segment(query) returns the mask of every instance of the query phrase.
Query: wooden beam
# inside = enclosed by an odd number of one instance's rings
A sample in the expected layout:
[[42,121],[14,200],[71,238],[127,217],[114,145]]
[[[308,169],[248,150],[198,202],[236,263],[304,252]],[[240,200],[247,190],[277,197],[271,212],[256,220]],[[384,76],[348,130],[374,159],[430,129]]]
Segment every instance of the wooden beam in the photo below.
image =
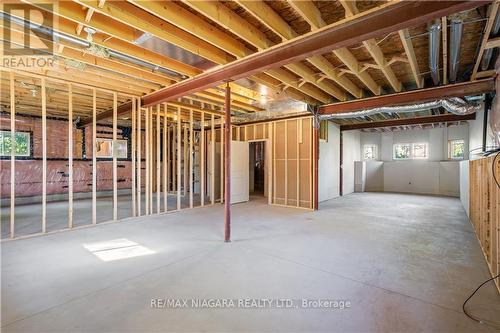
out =
[[257,1],[235,0],[237,3],[247,11],[253,14],[261,23],[265,25],[270,29],[276,34],[282,38],[282,42],[297,37],[296,33],[287,22],[268,5],[263,1]]
[[249,56],[243,59],[199,75],[195,77],[178,83],[143,97],[144,106],[151,105],[170,100],[217,85],[229,80],[237,80],[273,68],[337,49],[359,42],[405,28],[423,23],[435,18],[482,5],[488,1],[458,1],[436,2],[403,1],[387,3],[373,10],[369,10],[337,23],[323,28],[290,41]]
[[161,156],[160,141],[161,138],[160,135],[161,109],[160,110],[161,104],[156,105],[156,211],[158,215],[161,211],[161,165],[160,160]]
[[68,228],[72,229],[73,225],[73,154],[74,156],[73,149],[74,145],[73,138],[73,88],[71,82],[68,86]]
[[92,87],[92,99],[93,103],[92,110],[92,224],[97,224],[97,209],[96,205],[97,201],[96,192],[97,194],[97,153],[96,145],[97,139],[97,131],[96,114],[97,110],[96,105],[96,89]]
[[47,99],[46,82],[45,78],[41,78],[41,83],[42,110],[42,233],[46,233],[47,206],[47,117],[46,112],[47,108]]
[[150,156],[151,152],[150,129],[150,107],[145,108],[145,215],[150,215],[150,207],[149,203],[151,199],[150,196],[151,177],[150,172]]
[[[211,25],[206,21],[173,2],[162,2],[144,1],[128,0],[134,5],[155,16],[154,18],[148,15],[148,21],[155,22],[162,22],[160,26],[162,31],[171,30],[173,35],[174,30],[170,25],[175,26],[177,30],[189,32],[187,40],[203,40],[213,45],[202,46],[200,41],[197,49],[187,49],[186,45],[178,46],[200,55],[206,54],[207,50],[203,51],[199,48],[204,47],[215,54],[220,53],[220,49],[236,57],[243,57],[249,54],[244,44],[233,38],[228,38],[227,34]],[[217,58],[210,55],[209,60],[219,63],[223,63],[227,62],[228,57],[224,54],[222,58]],[[130,5],[121,7],[126,8],[129,14],[124,17],[130,21],[131,14],[135,17],[138,13],[129,8]],[[139,30],[146,31],[143,25]]]
[[442,33],[443,51],[443,84],[446,85],[448,84],[448,63],[447,59],[448,45],[447,36],[448,30],[447,17],[445,16],[441,18],[441,29]]
[[181,110],[178,106],[177,109],[177,137],[176,141],[177,147],[177,210],[181,210]]
[[[169,4],[166,2],[153,4],[153,2],[145,1],[130,1],[134,4],[123,2],[108,2],[102,8],[98,8],[97,1],[78,1],[80,4],[65,1],[60,3],[58,10],[60,15],[77,22],[84,22],[84,14],[75,13],[81,5],[87,6],[93,9],[102,16],[95,15],[92,21],[86,24],[99,31],[108,31],[112,30],[113,34],[123,40],[130,42],[134,42],[137,36],[134,29],[150,33],[170,43],[215,62],[227,61],[228,55],[208,42],[198,38],[174,25],[158,18],[144,11],[152,10],[162,14],[176,14],[170,12]],[[109,17],[116,21],[110,22]],[[193,22],[193,28],[195,23],[199,25],[199,22]]]
[[395,119],[379,121],[367,122],[342,125],[340,127],[340,131],[350,130],[354,130],[372,128],[379,128],[397,126],[403,126],[421,124],[441,123],[456,122],[475,119],[475,113],[471,114],[463,115],[445,114],[437,115],[420,117]]
[[181,0],[185,3],[198,12],[214,20],[215,19],[218,24],[229,30],[240,38],[252,44],[260,50],[266,49],[272,46],[272,42],[267,39],[266,35],[246,20],[218,1],[208,1],[186,0]]
[[[367,72],[360,71],[361,66],[360,66],[358,61],[352,53],[346,48],[340,48],[332,51],[353,73],[356,76],[361,80],[366,87],[372,91],[375,95],[379,95],[381,93],[381,89]],[[296,1],[288,1],[292,6],[310,25],[312,30],[316,30],[327,26],[326,22],[322,18],[319,10],[311,0],[298,0]]]
[[346,48],[341,48],[333,51],[336,57],[346,65],[352,73],[354,75],[361,81],[362,81],[364,85],[376,95],[380,95],[381,91],[381,87],[376,83],[368,72],[361,70],[361,65],[352,53]]
[[10,117],[11,142],[10,163],[10,209],[9,213],[10,231],[10,237],[11,239],[15,237],[15,186],[16,188],[15,179],[15,154],[16,132],[15,119],[16,109],[15,86],[15,75],[14,71],[9,73],[10,85],[10,106],[11,110]]
[[494,77],[496,74],[496,72],[493,68],[492,70],[488,70],[479,72],[477,73],[476,78],[479,79],[490,77]]
[[490,39],[486,42],[485,49],[494,48],[500,47],[500,37],[497,37],[495,38]]
[[398,31],[399,35],[407,56],[415,82],[418,88],[423,88],[423,79],[421,76],[418,64],[412,43],[410,38],[409,29],[403,29]]
[[215,121],[213,113],[211,116],[211,147],[211,177],[210,182],[211,180],[210,197],[212,206],[215,202],[215,187],[214,189],[215,183]]
[[163,169],[163,198],[164,212],[167,212],[168,208],[168,179],[169,175],[167,166],[168,166],[169,157],[167,149],[168,144],[167,139],[168,122],[167,111],[167,105],[168,104],[164,103],[163,124],[163,159],[162,163]]
[[184,125],[183,128],[183,146],[182,144],[183,154],[182,156],[183,160],[183,195],[185,196],[187,195],[188,185],[188,166],[189,168],[188,161],[188,134],[187,136],[188,129],[188,125]]
[[224,150],[225,146],[224,145],[224,122],[225,117],[221,117],[220,132],[220,202],[223,203],[224,201]]
[[418,102],[423,102],[437,99],[441,99],[451,97],[463,97],[468,95],[479,94],[494,91],[494,79],[484,79],[478,81],[458,83],[449,85],[398,93],[344,102],[321,106],[319,109],[319,114],[332,114],[367,109],[385,106],[403,105]]
[[[283,41],[289,40],[299,36],[283,18],[279,15],[268,5],[263,1],[251,1],[237,0],[238,4],[244,8],[260,21],[260,22],[280,36]],[[328,60],[322,56],[318,55],[307,60],[321,71],[331,80],[339,85],[354,96],[360,98],[362,93],[360,88],[358,87],[347,78],[339,76],[338,72]]]
[[321,13],[317,8],[311,1],[307,0],[287,1],[293,7],[296,12],[300,14],[305,21],[310,25],[312,31],[320,28],[326,25],[326,24],[322,18]]
[[189,134],[189,187],[189,204],[190,208],[193,208],[193,110],[190,110]]
[[[160,14],[160,10],[150,2],[147,5],[152,13],[188,31],[190,31],[198,37],[210,41],[216,46],[234,55],[239,59],[253,53],[250,49],[246,48],[244,44],[238,44],[238,51],[241,47],[240,54],[231,51],[220,39],[225,42],[240,43],[240,41],[227,34],[223,31],[215,28],[209,23],[202,20],[197,16],[179,7],[170,2],[168,6],[169,14],[166,13]],[[217,1],[194,1],[184,0],[184,2],[208,18],[227,29],[260,50],[266,49],[273,44],[268,40],[266,35],[221,3]],[[199,29],[193,29],[193,23]],[[291,82],[285,81],[286,85]],[[303,91],[307,94],[309,92]]]
[[[378,65],[378,69],[382,72],[389,83],[396,92],[400,92],[402,88],[402,83],[398,79],[388,63],[387,62],[383,53],[375,39],[370,39],[362,42],[363,44],[372,57]],[[340,3],[344,8],[346,13],[346,17],[349,17],[358,14],[359,12],[356,6],[356,2],[354,1],[341,0]]]
[[[266,35],[240,16],[235,13],[219,1],[210,1],[182,0],[190,6],[224,27],[254,46],[259,50],[263,50],[270,47],[274,44],[268,39]],[[342,100],[346,100],[345,95],[340,89],[333,85],[323,82],[318,82],[314,76],[315,74],[312,70],[303,64],[299,63],[295,63],[284,66],[293,72],[337,99]]]
[[[231,125],[230,86],[227,84],[226,91],[225,118],[224,123],[224,129],[221,126],[221,142],[223,137],[225,137],[224,146],[224,173],[225,197],[224,204],[225,202],[224,215],[224,238],[225,242],[230,242],[231,226],[231,156]],[[225,131],[225,135],[222,134],[223,129]],[[222,164],[221,167],[222,170]]]
[[483,54],[491,33],[491,31],[497,15],[498,8],[500,4],[497,0],[489,6],[489,14],[482,40],[481,41],[480,47],[473,70],[472,77],[471,75],[471,80],[477,79],[477,75],[480,64],[482,60]]
[[112,130],[113,132],[112,137],[113,143],[112,156],[112,165],[113,171],[112,169],[113,179],[113,220],[117,222],[118,216],[117,212],[118,210],[118,192],[117,179],[118,181],[117,172],[117,151],[116,147],[117,141],[117,94],[116,91],[113,95],[113,119]]
[[153,170],[154,164],[154,144],[153,117],[154,113],[153,111],[153,107],[150,107],[149,110],[149,140],[150,144],[149,155],[149,207],[149,214],[154,214],[153,207],[153,192],[154,188],[153,184],[154,176],[155,174]]
[[136,139],[137,145],[137,202],[137,216],[141,216],[142,212],[141,208],[142,204],[141,200],[142,184],[141,179],[142,181],[142,171],[141,167],[142,161],[141,162],[142,156],[142,141],[141,120],[142,116],[141,113],[140,98],[137,101],[137,124],[136,131],[137,141]]
[[137,177],[136,167],[137,147],[137,135],[136,124],[137,126],[136,114],[137,100],[133,97],[132,102],[131,123],[132,121],[131,128],[132,131],[131,136],[131,152],[132,168],[131,172],[132,184],[132,217],[136,217],[137,215],[136,189]]
[[[95,28],[101,33],[93,35],[93,43],[151,63],[171,70],[189,76],[195,75],[203,72],[197,68],[140,47],[133,44],[135,37],[131,31],[127,32],[130,36],[126,38],[120,34],[123,29],[114,27],[113,30],[106,25],[100,22],[99,28]],[[79,23],[82,17],[72,15],[72,12],[66,8],[60,16],[58,12],[54,13],[58,16],[58,30],[72,36],[79,37],[74,31],[72,20]],[[117,19],[111,12],[106,9],[95,5],[95,1],[85,1],[85,6],[93,6],[94,10],[102,15],[106,15],[113,19]],[[237,94],[255,99],[256,92],[248,94],[249,90],[241,86],[231,83],[234,91]],[[133,22],[137,17],[130,17],[125,15],[123,19],[125,23],[129,23],[127,17]],[[216,63],[224,64],[234,59],[223,59]],[[146,23],[151,24],[150,16]],[[201,48],[202,53],[207,48]],[[144,22],[144,15],[140,17]],[[175,39],[180,36],[174,34]],[[37,2],[32,1],[35,7]],[[44,6],[38,8],[45,10]],[[198,52],[193,51],[193,53],[198,54]],[[117,6],[124,5],[120,3]],[[142,11],[142,15],[146,14]]]

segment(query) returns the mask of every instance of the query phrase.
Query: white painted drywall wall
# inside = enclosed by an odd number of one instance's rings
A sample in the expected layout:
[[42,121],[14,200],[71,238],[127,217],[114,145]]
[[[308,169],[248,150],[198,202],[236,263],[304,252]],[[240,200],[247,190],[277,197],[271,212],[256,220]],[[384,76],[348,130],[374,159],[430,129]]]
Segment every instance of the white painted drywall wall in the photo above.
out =
[[[419,129],[391,132],[360,132],[360,144],[361,154],[365,144],[379,144],[379,156],[378,161],[366,161],[366,182],[365,191],[386,191],[459,196],[460,192],[459,161],[447,161],[448,149],[448,140],[457,139],[465,139],[466,158],[469,147],[469,124],[458,126],[453,126],[442,128]],[[429,158],[425,160],[419,160],[397,161],[393,160],[393,145],[397,143],[429,143]]]
[[339,196],[339,186],[340,154],[340,130],[338,126],[332,122],[328,122],[328,142],[320,139],[319,147],[318,178],[319,176],[318,189],[318,198],[319,202],[335,198]]
[[342,167],[343,175],[343,196],[354,192],[354,161],[358,161],[361,160],[361,150],[360,145],[361,141],[360,136],[360,131],[356,130],[351,131],[342,131],[343,139],[343,163]]
[[364,161],[354,161],[354,191],[357,192],[363,192],[365,191],[366,179],[366,162]]
[[383,168],[385,162],[379,161],[368,160],[370,161],[366,161],[366,178],[365,191],[371,191],[373,192],[384,191],[384,173]]

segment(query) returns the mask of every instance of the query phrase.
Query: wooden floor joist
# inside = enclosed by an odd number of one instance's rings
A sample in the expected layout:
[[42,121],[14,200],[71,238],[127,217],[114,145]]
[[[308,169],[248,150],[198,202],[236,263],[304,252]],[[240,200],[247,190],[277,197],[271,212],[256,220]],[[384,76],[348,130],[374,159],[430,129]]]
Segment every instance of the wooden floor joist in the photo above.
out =
[[270,68],[274,68],[321,54],[327,53],[333,50],[348,46],[395,31],[427,22],[433,19],[489,3],[486,1],[436,1],[432,2],[410,1],[389,2],[372,11],[367,11],[347,19],[284,43],[220,67],[152,93],[143,97],[143,104],[147,106],[171,100],[208,88],[218,85],[226,81],[236,80],[260,73]]

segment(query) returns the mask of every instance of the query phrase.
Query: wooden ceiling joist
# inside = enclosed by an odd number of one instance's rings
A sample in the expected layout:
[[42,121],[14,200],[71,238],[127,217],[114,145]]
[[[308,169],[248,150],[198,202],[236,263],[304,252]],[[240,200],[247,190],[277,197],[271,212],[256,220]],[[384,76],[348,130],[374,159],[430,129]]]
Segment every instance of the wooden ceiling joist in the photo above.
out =
[[500,4],[498,1],[494,1],[489,8],[489,12],[488,19],[486,23],[485,29],[482,40],[481,39],[478,55],[474,66],[472,75],[471,80],[475,80],[477,78],[477,74],[483,57],[484,51],[488,42],[491,31],[497,15],[498,9]]
[[[388,64],[383,53],[375,39],[370,39],[362,43],[378,65],[378,69],[381,70],[387,80],[392,87],[396,92],[400,92],[402,88],[402,84],[396,76],[393,70],[391,69],[390,64]],[[356,6],[356,1],[339,0],[344,9],[346,14],[346,17],[350,17],[359,13],[359,11]]]
[[423,79],[421,76],[418,64],[413,46],[412,42],[410,38],[410,34],[408,29],[403,29],[398,31],[399,36],[405,50],[411,69],[414,79],[417,88],[423,88]]
[[223,82],[247,77],[267,70],[298,61],[333,50],[337,49],[406,28],[407,27],[425,23],[432,19],[438,18],[449,14],[476,7],[488,1],[458,1],[436,2],[402,1],[388,3],[379,7],[375,10],[369,10],[344,20],[260,52],[178,83],[143,97],[143,102],[146,106],[175,99],[184,95],[205,89]]
[[[145,1],[127,0],[130,2],[162,20],[164,20],[184,30],[189,31],[198,38],[208,41],[217,47],[231,54],[239,59],[252,54],[252,50],[248,49],[245,45],[226,33],[213,26],[208,22],[178,5],[172,2],[163,2]],[[263,42],[265,36],[261,32],[257,37],[258,32],[250,24],[234,13],[223,10],[220,14],[223,18],[219,21],[219,16],[216,8],[222,9],[218,7],[218,3],[213,1],[201,2],[197,1],[187,3],[193,6],[208,18],[213,20],[222,25],[226,24],[226,28],[236,34],[251,39],[247,41],[261,49],[267,45],[269,41]],[[294,81],[283,81],[284,84],[293,85]],[[216,62],[219,64],[225,64],[229,63],[231,59],[221,62]],[[296,87],[296,89],[300,90],[309,95],[309,91]],[[252,34],[242,30],[249,30],[254,33]]]
[[[77,1],[83,5],[93,9],[100,14],[118,21],[119,24],[125,24],[130,25],[136,29],[157,37],[167,42],[178,46],[190,52],[201,56],[218,64],[225,64],[234,60],[234,53],[238,56],[243,56],[252,52],[248,49],[242,50],[243,45],[234,39],[233,42],[228,43],[232,38],[226,35],[195,15],[175,4],[170,2],[128,1],[132,3],[115,2],[107,3],[100,8],[97,1],[86,1]],[[196,47],[190,47],[178,44],[177,29],[181,29],[191,33],[189,40],[198,39],[202,42],[210,42],[213,46],[203,48],[202,52]],[[249,89],[233,84],[232,90],[237,94],[241,94]],[[105,32],[111,36],[119,38],[121,36],[114,36],[113,31],[105,30],[101,26],[99,31]],[[224,58],[219,55],[221,51],[229,52]],[[126,43],[132,41],[125,39]],[[194,68],[195,71],[202,72],[197,69]],[[190,76],[195,74],[186,74]],[[223,40],[221,36],[225,36]]]
[[[347,48],[344,47],[333,50],[333,52],[338,59],[346,65],[349,69],[373,94],[378,95],[381,93],[381,88],[374,80],[368,72],[360,70],[362,69],[358,61],[352,53]],[[306,0],[297,0],[295,1],[288,1],[292,6],[310,25],[313,31],[327,26],[326,22],[322,18],[319,10],[312,1]],[[354,12],[353,14],[349,16],[354,16]]]
[[[259,50],[263,50],[272,46],[273,44],[264,33],[257,29],[247,21],[235,13],[218,1],[200,1],[184,0],[189,6],[230,31],[254,46]],[[315,73],[309,68],[300,62],[298,63],[290,64],[283,66],[295,74],[301,77],[307,82],[316,86],[323,91],[341,101],[346,99],[345,93],[335,86],[326,82],[321,82],[315,77]],[[281,81],[289,83],[289,79],[284,81],[280,79]]]
[[[236,0],[236,2],[255,17],[263,24],[282,38],[283,41],[292,39],[298,36],[291,26],[268,5],[263,0],[253,1]],[[334,82],[356,98],[362,98],[362,90],[346,77],[339,75],[339,72],[327,59],[320,55],[307,59],[307,60],[322,72],[325,74],[328,79]],[[329,92],[334,96],[333,92]]]
[[319,107],[319,114],[331,114],[376,108],[386,106],[392,106],[409,104],[417,102],[423,102],[452,97],[461,97],[494,91],[495,85],[492,78],[470,82],[466,82],[455,84],[450,84],[446,86],[441,86],[398,93],[372,97],[363,99],[336,103]]

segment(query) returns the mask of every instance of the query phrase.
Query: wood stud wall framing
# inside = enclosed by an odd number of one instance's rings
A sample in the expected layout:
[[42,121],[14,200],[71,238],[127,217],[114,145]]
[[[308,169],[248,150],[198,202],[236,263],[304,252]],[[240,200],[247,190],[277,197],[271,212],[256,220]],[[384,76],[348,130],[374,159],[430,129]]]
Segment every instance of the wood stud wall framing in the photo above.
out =
[[270,204],[308,209],[313,209],[314,197],[313,181],[314,159],[312,121],[311,116],[293,119],[272,121],[254,124],[237,126],[236,132],[233,136],[233,140],[244,141],[267,141],[266,147],[267,179],[267,188],[266,195]]
[[[207,114],[206,110],[175,103],[164,103],[145,108],[140,107],[140,99],[136,96],[129,96],[132,106],[130,118],[131,138],[130,156],[131,170],[130,174],[131,216],[149,215],[224,202],[224,145],[224,119],[208,111],[209,121],[205,122]],[[313,169],[305,163],[311,162],[311,148],[304,150],[304,146],[311,145],[310,131],[311,122],[310,118],[305,118],[231,127],[232,138],[248,141],[266,140],[266,160],[270,160],[266,174],[267,180],[266,195],[270,204],[285,205],[311,209],[311,177],[306,175]],[[91,159],[91,211],[89,223],[95,225],[104,221],[98,221],[99,173],[96,141],[100,130],[98,122],[99,102],[104,95],[109,97],[112,108],[112,143],[118,142],[118,124],[121,120],[118,112],[121,93],[93,87],[86,87],[89,92],[88,104],[92,113],[92,122],[88,129],[91,144],[87,153]],[[73,207],[74,199],[74,126],[72,122],[74,118],[75,86],[83,87],[79,84],[67,83],[68,123],[68,193],[68,229],[75,228]],[[121,173],[117,151],[113,148],[112,167],[112,221],[117,221],[126,216],[119,216],[119,185]],[[42,138],[43,191],[42,196],[42,233],[52,232],[47,227],[47,171],[47,133]],[[11,174],[11,192],[9,238],[17,238],[15,230],[15,178],[16,158],[12,153],[10,162]],[[47,108],[49,103],[47,92],[51,79],[39,78],[41,88],[42,128],[47,131]],[[16,111],[15,98],[16,88],[15,71],[10,71],[11,135],[15,137]],[[284,156],[278,156],[281,144],[285,144]],[[291,143],[286,141],[299,137]]]
[[[91,156],[89,163],[91,169],[90,194],[91,207],[88,226],[98,224],[97,211],[98,174],[96,147],[96,141],[98,132],[97,115],[99,102],[102,98],[99,93],[111,96],[110,101],[113,110],[112,133],[112,139],[113,143],[117,141],[117,124],[118,92],[106,89],[93,87],[60,79],[48,78],[34,74],[15,70],[10,70],[3,68],[2,75],[8,72],[9,86],[10,129],[12,148],[10,155],[10,176],[9,235],[10,239],[27,237],[81,227],[74,224],[75,213],[74,208],[75,160],[75,127],[74,129],[76,94],[80,101],[82,88],[87,90],[87,103],[91,109],[92,121],[88,134],[91,142],[87,154]],[[22,94],[22,84],[25,80],[39,86],[39,92],[41,116],[41,196],[40,231],[27,235],[16,233],[16,217],[15,210],[16,188],[16,108],[17,104],[16,93]],[[67,198],[68,202],[67,215],[67,226],[62,229],[53,230],[49,214],[49,173],[54,172],[53,167],[49,166],[49,127],[48,123],[53,117],[51,113],[53,100],[50,96],[55,89],[66,94],[66,102],[59,107],[67,110],[67,126],[65,131],[67,135],[67,158],[66,171],[60,171],[67,180]],[[112,221],[118,221],[118,172],[116,155],[113,153],[112,162]],[[135,168],[133,168],[132,176],[132,202],[132,216],[136,215],[135,206],[136,198],[135,185]],[[131,162],[135,164],[135,135],[132,135],[132,153]],[[135,134],[136,117],[134,112],[132,130]],[[135,96],[126,96],[134,101],[138,101]],[[78,92],[74,93],[77,87]]]
[[[493,174],[495,171],[496,178],[500,180],[500,157],[491,156],[491,157],[474,160],[469,162],[469,196],[470,200],[469,215],[470,220],[480,244],[492,276],[497,276],[500,272],[500,188],[495,181]],[[495,283],[500,293],[500,282],[496,279]]]

